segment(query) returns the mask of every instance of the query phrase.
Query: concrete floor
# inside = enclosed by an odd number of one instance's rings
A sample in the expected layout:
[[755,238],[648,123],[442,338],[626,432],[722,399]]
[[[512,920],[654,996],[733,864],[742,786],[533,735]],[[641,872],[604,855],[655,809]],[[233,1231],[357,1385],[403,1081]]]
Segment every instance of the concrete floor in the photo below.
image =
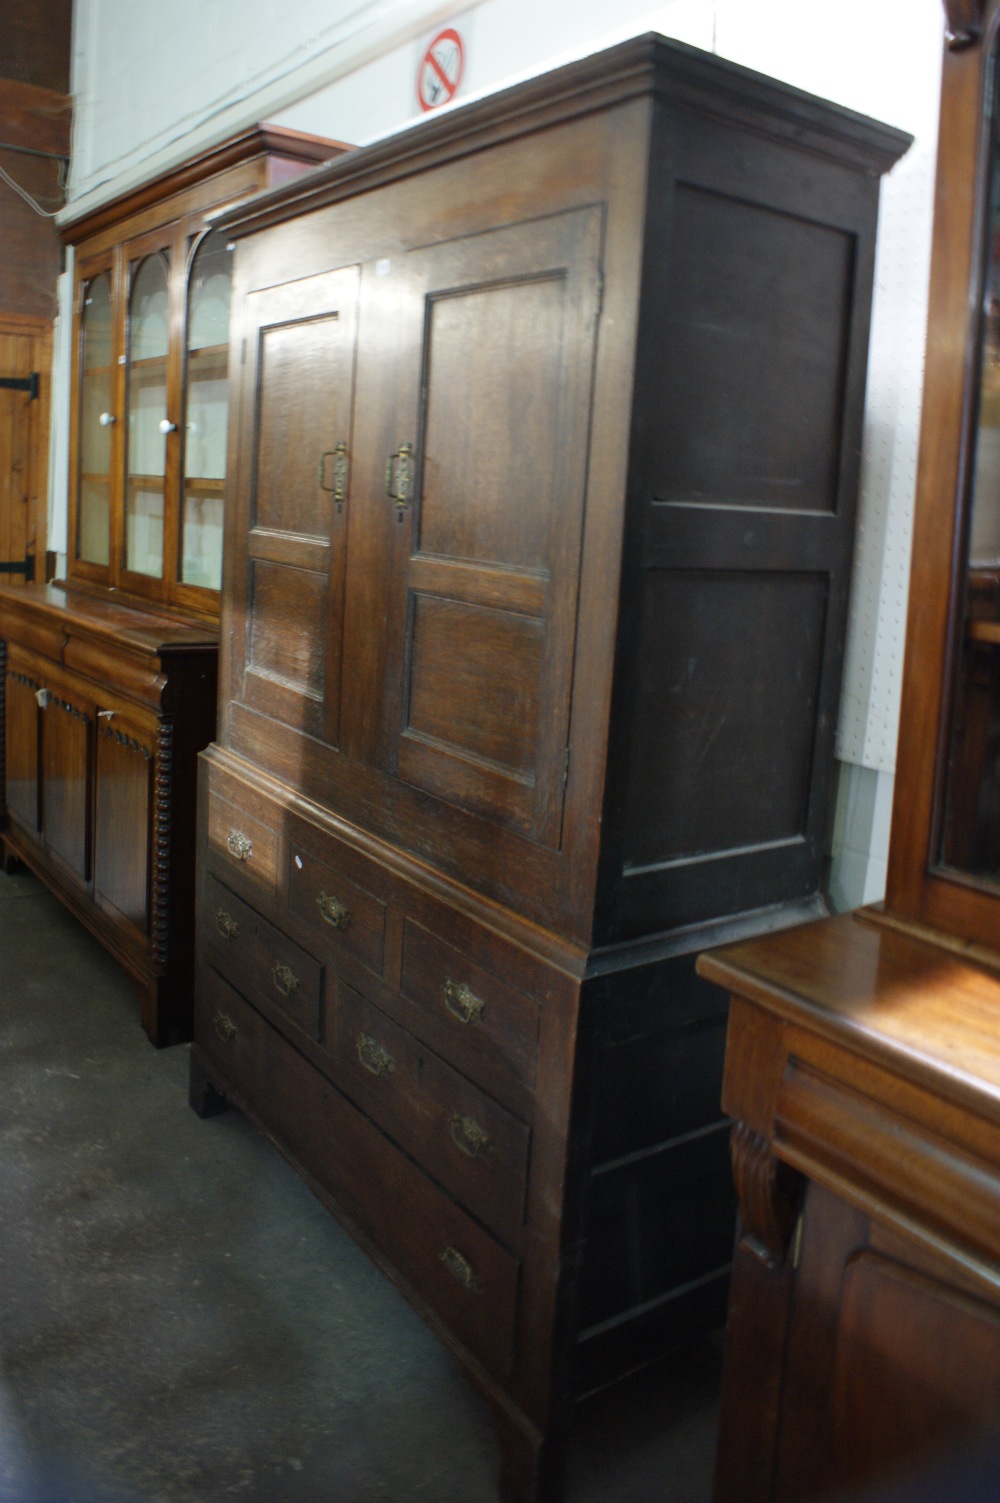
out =
[[[140,1029],[132,985],[87,933],[27,874],[0,878],[0,1503],[349,1503],[496,1503],[497,1456],[488,1410],[447,1352],[262,1137],[235,1111],[201,1122],[187,1106],[187,1049],[153,1050]],[[573,1438],[567,1503],[708,1503],[716,1424],[719,1348],[715,1340],[581,1405]]]

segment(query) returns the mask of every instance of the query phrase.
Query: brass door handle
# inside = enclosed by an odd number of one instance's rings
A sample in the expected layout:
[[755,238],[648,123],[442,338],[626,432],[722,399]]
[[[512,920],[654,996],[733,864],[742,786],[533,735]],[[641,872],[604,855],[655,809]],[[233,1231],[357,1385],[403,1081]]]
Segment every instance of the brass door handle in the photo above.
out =
[[464,1024],[474,1024],[481,1021],[486,1003],[480,998],[464,983],[458,983],[449,978],[443,983],[442,992],[445,1006],[451,1015]]
[[237,1036],[238,1030],[232,1019],[220,1011],[213,1020],[215,1032],[220,1039],[225,1042],[231,1041]]
[[491,1141],[485,1129],[474,1119],[455,1112],[451,1117],[449,1122],[452,1140],[457,1148],[468,1157],[475,1159],[481,1154],[487,1153],[491,1147]]
[[299,980],[288,966],[275,961],[272,967],[272,982],[281,995],[287,998],[298,989]]
[[400,445],[399,450],[389,456],[386,465],[386,492],[389,498],[396,503],[400,519],[410,503],[413,479],[413,445],[407,442]]
[[361,1065],[371,1073],[380,1077],[390,1074],[394,1068],[394,1061],[391,1055],[372,1037],[362,1032],[357,1037],[357,1052]]
[[350,911],[334,897],[321,890],[316,899],[317,905],[324,920],[334,928],[345,929],[349,926]]
[[[344,503],[346,496],[349,464],[347,445],[345,441],[339,441],[331,451],[326,451],[320,455],[318,481],[320,488],[332,495],[335,503],[340,507]],[[333,458],[332,485],[326,484],[326,460]]]

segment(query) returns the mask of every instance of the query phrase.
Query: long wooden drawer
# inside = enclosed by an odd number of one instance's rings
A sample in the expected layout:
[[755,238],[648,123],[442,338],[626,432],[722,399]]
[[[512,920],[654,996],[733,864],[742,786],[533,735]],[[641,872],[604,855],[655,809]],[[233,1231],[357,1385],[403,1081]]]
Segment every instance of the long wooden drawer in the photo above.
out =
[[458,950],[411,920],[405,921],[400,993],[434,1022],[444,1055],[488,1089],[493,1088],[498,1067],[532,1088],[537,1068],[539,1013],[537,1003],[511,987]]
[[222,1089],[228,1087],[288,1152],[335,1200],[449,1329],[494,1372],[505,1377],[511,1372],[520,1264],[428,1178],[217,974],[203,967],[196,1002],[196,1044]]
[[261,1001],[280,1011],[316,1041],[322,1036],[323,966],[208,873],[205,888],[205,939],[208,962],[252,1001]]
[[343,982],[338,980],[332,1039],[327,1043],[336,1058],[337,1080],[347,1094],[467,1207],[500,1234],[511,1238],[523,1221],[530,1133],[528,1128]]

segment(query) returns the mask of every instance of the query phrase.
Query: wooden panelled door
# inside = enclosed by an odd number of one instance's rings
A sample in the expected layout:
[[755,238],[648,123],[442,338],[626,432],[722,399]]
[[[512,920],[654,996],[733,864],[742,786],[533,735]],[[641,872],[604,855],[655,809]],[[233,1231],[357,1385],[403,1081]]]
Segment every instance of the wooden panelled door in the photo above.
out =
[[[0,378],[25,379],[38,372],[38,394],[34,397],[26,391],[0,386],[0,563],[20,563],[31,556],[35,561],[33,577],[43,579],[46,539],[51,327],[45,320],[26,316],[0,314]],[[5,582],[20,583],[26,575],[4,571],[0,575]]]

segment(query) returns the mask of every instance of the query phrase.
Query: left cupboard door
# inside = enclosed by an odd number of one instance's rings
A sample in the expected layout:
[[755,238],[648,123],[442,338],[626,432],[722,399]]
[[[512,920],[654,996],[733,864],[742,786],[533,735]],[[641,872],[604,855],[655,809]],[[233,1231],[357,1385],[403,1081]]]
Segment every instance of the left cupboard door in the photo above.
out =
[[39,777],[39,707],[37,695],[43,684],[28,664],[22,662],[14,649],[9,649],[5,686],[4,725],[5,778],[4,797],[7,817],[25,832],[37,839],[40,831]]
[[37,697],[41,713],[39,718],[41,793],[41,822],[45,848],[60,866],[83,884],[89,884],[91,873],[90,811],[93,771],[95,706],[70,680],[47,676],[46,685]]

